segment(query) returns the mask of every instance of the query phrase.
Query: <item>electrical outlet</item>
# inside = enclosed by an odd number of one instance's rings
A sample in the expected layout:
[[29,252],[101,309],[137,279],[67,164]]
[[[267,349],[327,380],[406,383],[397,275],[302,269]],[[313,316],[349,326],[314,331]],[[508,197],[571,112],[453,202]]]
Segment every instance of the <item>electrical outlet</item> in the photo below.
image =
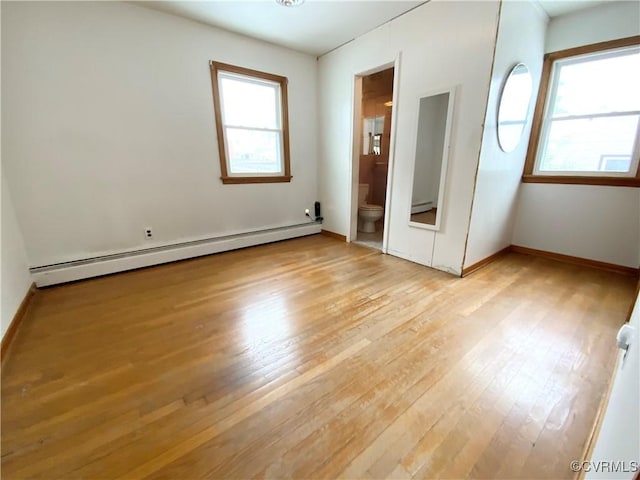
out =
[[151,239],[153,238],[153,234],[152,229],[151,227],[145,227],[144,231],[146,240],[147,239]]

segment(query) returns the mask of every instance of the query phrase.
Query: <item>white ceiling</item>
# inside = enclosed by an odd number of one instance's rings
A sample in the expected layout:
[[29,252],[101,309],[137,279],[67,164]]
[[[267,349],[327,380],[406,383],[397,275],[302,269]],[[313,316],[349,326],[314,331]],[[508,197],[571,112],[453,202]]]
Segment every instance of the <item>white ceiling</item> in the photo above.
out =
[[[412,9],[427,1],[387,0],[306,0],[302,5],[294,7],[284,7],[277,4],[275,0],[234,0],[200,1],[170,0],[166,1],[136,1],[132,3],[183,17],[318,56],[328,52]],[[551,18],[552,17],[604,3],[608,0],[536,0]]]
[[538,0],[539,3],[549,16],[549,17],[553,17],[579,10],[586,8],[588,8],[602,4],[607,3],[607,0]]
[[377,27],[425,2],[397,0],[385,1],[346,1],[307,0],[302,5],[294,7],[282,7],[273,0],[197,1],[171,1],[149,1],[133,2],[139,5],[159,10],[239,33],[317,56],[325,53]]

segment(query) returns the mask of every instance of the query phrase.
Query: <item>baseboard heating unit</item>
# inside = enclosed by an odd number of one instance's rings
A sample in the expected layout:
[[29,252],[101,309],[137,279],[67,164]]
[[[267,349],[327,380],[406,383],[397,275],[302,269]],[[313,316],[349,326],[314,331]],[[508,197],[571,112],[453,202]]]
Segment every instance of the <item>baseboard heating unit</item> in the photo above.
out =
[[411,209],[411,214],[416,214],[425,212],[429,211],[433,209],[433,204],[432,200],[427,202],[423,202],[414,204],[412,204]]
[[256,231],[184,242],[118,253],[30,268],[33,280],[38,287],[53,285],[88,278],[181,260],[253,246],[320,233],[321,229],[321,222],[307,222],[301,224],[265,229]]

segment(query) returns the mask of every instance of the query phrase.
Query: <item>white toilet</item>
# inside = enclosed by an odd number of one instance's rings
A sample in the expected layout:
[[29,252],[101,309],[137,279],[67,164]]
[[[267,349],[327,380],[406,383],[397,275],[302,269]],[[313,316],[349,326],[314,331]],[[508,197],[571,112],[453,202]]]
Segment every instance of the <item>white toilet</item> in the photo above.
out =
[[376,231],[375,222],[379,220],[383,217],[383,207],[378,205],[374,205],[366,203],[369,192],[369,184],[359,184],[358,209],[358,230],[367,233],[372,233]]

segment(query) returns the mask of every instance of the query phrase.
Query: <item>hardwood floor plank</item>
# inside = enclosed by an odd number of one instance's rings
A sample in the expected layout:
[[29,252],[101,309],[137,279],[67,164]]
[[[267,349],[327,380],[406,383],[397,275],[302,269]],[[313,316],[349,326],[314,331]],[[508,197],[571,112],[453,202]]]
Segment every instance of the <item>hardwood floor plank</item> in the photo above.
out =
[[2,370],[2,478],[339,478],[571,478],[567,465],[583,451],[615,362],[615,331],[625,320],[636,286],[630,277],[510,252],[463,280],[364,248],[317,235],[38,290]]
[[342,361],[370,344],[369,340],[363,339],[323,364],[318,366],[295,378],[280,387],[230,415],[219,423],[203,430],[186,441],[175,446],[161,455],[129,472],[123,477],[128,479],[143,478],[158,470],[172,461],[179,458],[232,427],[246,418],[256,413],[283,396],[308,382],[318,375],[339,365]]

